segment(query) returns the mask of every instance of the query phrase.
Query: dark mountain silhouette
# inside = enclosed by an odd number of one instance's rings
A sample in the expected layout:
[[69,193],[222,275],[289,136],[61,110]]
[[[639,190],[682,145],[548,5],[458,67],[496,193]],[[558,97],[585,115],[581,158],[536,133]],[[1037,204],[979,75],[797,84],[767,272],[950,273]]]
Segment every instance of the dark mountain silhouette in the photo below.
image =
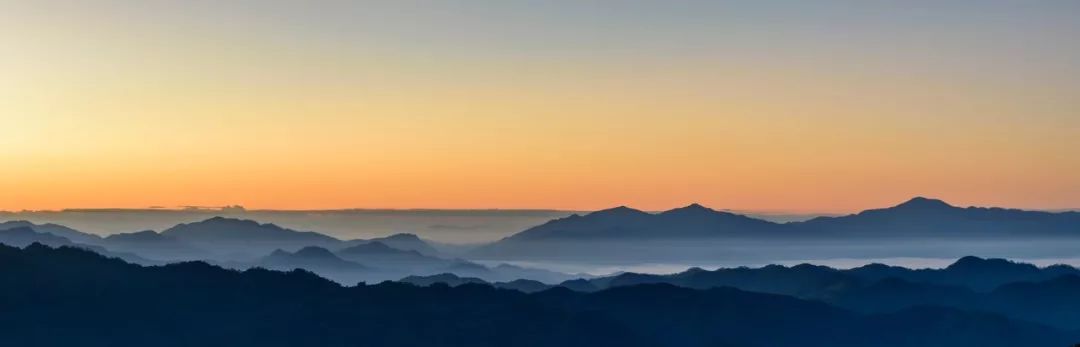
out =
[[807,233],[853,236],[901,236],[905,237],[920,236],[948,237],[977,235],[982,236],[1080,236],[1080,213],[1072,212],[1062,212],[1058,213],[1012,209],[973,207],[962,208],[953,206],[941,200],[918,197],[890,208],[868,210],[852,215],[837,217],[819,217],[805,222],[789,223],[793,226]]
[[610,288],[650,284],[667,284],[696,289],[731,287],[749,291],[778,294],[823,301],[845,308],[868,313],[882,313],[922,306],[937,306],[991,312],[1071,330],[1080,328],[1080,272],[1071,266],[1057,265],[1043,268],[1001,259],[986,259],[968,256],[943,269],[913,269],[876,264],[845,270],[804,264],[792,267],[773,265],[757,268],[741,268],[709,270],[693,269],[672,275],[658,275],[627,273],[591,279],[567,281],[558,285],[578,291],[592,292]]
[[652,239],[659,238],[696,238],[749,235],[779,231],[779,224],[730,213],[712,210],[697,204],[692,205],[656,214],[648,213],[623,206],[591,213],[584,216],[573,215],[569,217],[554,220],[536,227],[531,228],[507,238],[506,242],[537,240],[564,240],[587,239],[624,238]]
[[1058,265],[1044,268],[1040,268],[1030,264],[1020,263],[1002,259],[985,259],[967,255],[944,269],[925,269],[913,270],[900,267],[892,267],[880,264],[873,264],[848,270],[846,272],[871,280],[881,279],[891,277],[904,279],[908,281],[966,287],[978,291],[988,291],[1006,283],[1026,281],[1042,281],[1069,274],[1080,275],[1080,270],[1067,265]]
[[1080,325],[1080,280],[1080,276],[1073,274],[1059,277],[1045,281],[1019,282],[1002,285],[989,294],[990,309],[997,312],[1003,312],[1015,317],[1067,329],[1077,329]]
[[107,236],[105,239],[115,243],[125,242],[138,243],[170,243],[178,241],[173,237],[160,234],[152,230],[146,230],[130,233],[120,233]]
[[[52,248],[37,244],[21,249],[0,245],[0,301],[6,314],[0,316],[0,344],[15,346],[45,345],[120,346],[252,345],[257,346],[335,345],[391,346],[412,345],[437,346],[553,346],[588,345],[651,346],[895,346],[1066,346],[1077,341],[1075,334],[994,314],[946,308],[918,307],[885,314],[860,314],[823,303],[778,295],[747,292],[732,288],[698,290],[662,284],[625,286],[584,294],[559,287],[531,294],[479,284],[415,286],[396,282],[344,287],[304,271],[228,270],[198,262],[142,267],[76,248]],[[326,257],[328,250],[301,252],[316,257]]]
[[[1072,212],[1057,213],[998,208],[954,207],[940,200],[919,197],[890,208],[869,210],[849,216],[815,218],[804,222],[776,223],[731,213],[713,210],[697,204],[658,213],[652,213],[621,207],[553,220],[476,249],[469,253],[471,258],[496,260],[517,259],[554,259],[577,261],[613,260],[659,262],[715,259],[719,257],[731,256],[718,251],[739,252],[739,247],[724,247],[732,242],[751,242],[754,246],[773,250],[792,241],[807,242],[840,241],[862,244],[867,251],[840,248],[825,252],[820,256],[865,257],[871,254],[882,256],[883,245],[876,245],[872,242],[888,239],[919,240],[936,239],[981,241],[1039,237],[1043,239],[1080,238],[1080,213]],[[908,249],[906,256],[931,252]],[[738,254],[741,260],[754,254]],[[938,256],[957,256],[946,251]],[[838,255],[843,250],[855,254]]]
[[455,287],[466,284],[488,284],[490,283],[480,278],[470,277],[463,277],[449,273],[444,273],[435,275],[419,276],[415,275],[406,277],[399,280],[399,282],[412,284],[417,286],[426,287],[438,284],[444,284],[451,287]]
[[961,308],[979,309],[984,302],[982,295],[966,287],[945,285],[930,283],[918,283],[892,277],[874,281],[867,281],[858,285],[831,292],[829,296],[820,299],[839,306],[865,312],[892,312],[912,307],[927,306],[935,306]]
[[538,281],[522,279],[518,279],[507,282],[497,282],[493,285],[497,288],[515,290],[527,293],[534,293],[550,289],[552,286]]
[[814,236],[854,233],[862,234],[907,236],[920,235],[946,236],[958,234],[1000,235],[1061,235],[1080,236],[1080,213],[1070,212],[1057,213],[998,208],[954,207],[940,200],[917,197],[891,208],[868,210],[858,214],[838,217],[819,217],[808,221],[780,224],[736,214],[713,210],[696,204],[655,214],[623,207],[594,212],[583,216],[573,215],[567,218],[557,219],[506,238],[502,242],[511,242],[537,240],[567,240],[615,238],[619,239],[636,238],[656,239],[767,236]]
[[0,230],[9,229],[17,227],[27,227],[39,233],[46,233],[65,238],[76,243],[90,245],[99,245],[102,240],[100,236],[83,232],[61,225],[51,223],[37,224],[22,220],[10,221],[0,223]]
[[709,271],[694,269],[672,275],[647,275],[626,273],[607,278],[599,278],[591,281],[598,288],[604,288],[651,283],[665,283],[699,289],[728,286],[750,291],[788,295],[809,298],[827,298],[833,292],[860,285],[860,279],[828,267],[803,264],[792,267],[771,265],[755,269],[746,268],[724,269]]
[[1011,318],[1044,324],[1067,330],[1075,330],[1080,327],[1080,275],[1064,275],[1052,279],[1029,282],[1016,282],[1005,284],[989,292],[976,292],[966,287],[910,282],[895,278],[888,278],[860,288],[843,293],[827,300],[832,304],[864,312],[890,312],[913,307],[929,305],[995,313]]
[[506,282],[490,282],[480,278],[472,277],[464,277],[449,273],[440,273],[442,274],[429,275],[425,276],[415,275],[407,276],[397,281],[424,287],[440,284],[455,287],[467,284],[481,284],[490,285],[497,288],[515,290],[527,293],[533,293],[555,288],[556,286],[533,280],[518,279]]
[[808,298],[828,298],[836,293],[873,284],[886,279],[895,279],[916,284],[926,284],[945,287],[962,287],[974,292],[987,292],[1004,284],[1018,282],[1045,281],[1067,275],[1080,275],[1080,270],[1066,265],[1058,265],[1042,268],[1029,264],[1015,262],[1003,259],[985,259],[967,255],[944,269],[911,269],[880,264],[874,264],[843,270],[807,264],[792,266],[770,265],[758,268],[723,268],[709,271],[697,268],[670,275],[658,275],[627,273],[590,279],[591,287],[596,290],[619,286],[653,283],[663,283],[698,289],[729,286],[751,291],[789,295]]
[[587,279],[579,278],[565,281],[559,284],[558,287],[567,288],[567,289],[579,292],[593,292],[601,290]]
[[[525,286],[503,282],[483,282],[477,278],[462,278],[449,274],[430,276],[415,276],[402,281],[427,286],[439,283],[455,286],[470,283],[487,283],[498,288],[534,292],[560,287],[580,292],[595,292],[607,289],[652,284],[665,284],[701,290],[715,288],[732,287],[742,290],[791,296],[822,301],[841,307],[867,313],[886,313],[926,306],[949,307],[957,309],[991,312],[1014,318],[1045,324],[1067,330],[1080,329],[1080,277],[1076,268],[1060,265],[1043,268],[999,259],[964,257],[948,268],[914,270],[877,264],[849,270],[842,270],[804,264],[792,267],[773,265],[757,268],[741,268],[712,270],[692,269],[678,274],[662,275],[627,273],[606,277],[570,280],[557,285],[531,284]],[[1001,283],[990,291],[988,285]],[[979,269],[979,273],[971,273],[971,269]]]

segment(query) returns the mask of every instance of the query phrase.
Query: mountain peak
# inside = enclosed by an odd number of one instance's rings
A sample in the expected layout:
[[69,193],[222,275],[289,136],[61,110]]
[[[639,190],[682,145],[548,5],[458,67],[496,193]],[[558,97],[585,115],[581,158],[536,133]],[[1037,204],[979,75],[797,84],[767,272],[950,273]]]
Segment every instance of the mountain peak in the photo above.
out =
[[2,227],[5,229],[9,228],[22,227],[33,227],[34,224],[26,220],[12,220],[0,223],[0,227]]
[[406,253],[411,251],[402,250],[386,245],[385,243],[378,241],[370,241],[342,249],[343,250],[338,251],[344,254],[354,253],[352,254],[389,254]]
[[164,236],[152,230],[144,230],[128,233],[121,233],[109,235],[105,239],[110,241],[125,240],[154,240],[159,239],[164,237]]
[[1030,264],[1019,263],[1009,260],[998,258],[982,258],[974,256],[966,256],[959,259],[955,262],[947,267],[947,269],[954,270],[961,270],[987,272],[995,272],[1023,270],[1035,271],[1039,269],[1035,266]]
[[252,220],[244,219],[232,218],[220,216],[215,216],[196,223],[207,224],[219,224],[242,225],[258,225],[258,223]]
[[380,238],[380,240],[399,241],[421,241],[420,237],[415,234],[409,233],[397,233],[392,235]]
[[647,214],[646,212],[625,206],[617,206],[617,207],[596,211],[588,214],[594,216],[603,216],[608,215],[615,216],[630,215]]
[[293,253],[298,256],[307,257],[335,257],[332,252],[331,252],[325,248],[313,246],[307,246]]
[[663,213],[706,213],[717,212],[714,210],[697,203],[693,203],[684,207],[677,208],[666,211]]
[[288,252],[279,248],[280,249],[276,249],[268,256],[271,257],[287,257],[291,255],[292,254]]
[[923,197],[915,197],[907,201],[896,206],[898,208],[908,208],[931,209],[952,208],[953,206],[940,199],[936,199]]

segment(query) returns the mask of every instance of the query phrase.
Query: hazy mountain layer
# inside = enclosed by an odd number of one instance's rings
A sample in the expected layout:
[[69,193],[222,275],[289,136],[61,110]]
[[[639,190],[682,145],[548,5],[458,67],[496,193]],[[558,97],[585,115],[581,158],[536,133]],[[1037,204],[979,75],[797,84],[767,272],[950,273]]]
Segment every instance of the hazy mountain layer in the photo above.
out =
[[87,236],[81,239],[91,240],[92,244],[77,243],[51,233],[58,229],[67,234],[86,235],[72,229],[56,225],[41,225],[24,222],[12,222],[7,225],[21,225],[8,230],[0,229],[0,243],[17,246],[25,246],[35,242],[56,246],[77,246],[143,264],[155,264],[160,262],[202,260],[234,269],[257,267],[286,270],[305,269],[342,283],[375,282],[397,279],[411,275],[426,275],[449,272],[466,276],[475,276],[493,281],[508,281],[525,278],[557,283],[573,277],[563,273],[498,264],[490,267],[465,260],[440,257],[438,251],[426,241],[410,234],[399,234],[368,240],[340,240],[314,232],[303,232],[252,221],[216,217],[204,221],[179,225],[160,233],[150,231],[116,234],[103,238]]

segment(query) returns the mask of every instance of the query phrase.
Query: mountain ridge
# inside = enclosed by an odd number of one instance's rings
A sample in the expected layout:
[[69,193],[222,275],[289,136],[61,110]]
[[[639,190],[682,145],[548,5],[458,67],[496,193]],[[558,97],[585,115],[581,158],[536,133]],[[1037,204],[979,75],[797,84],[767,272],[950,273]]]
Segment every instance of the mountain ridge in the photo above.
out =
[[615,239],[657,239],[747,237],[807,237],[844,236],[848,237],[892,235],[915,236],[944,236],[982,233],[988,235],[1061,235],[1080,236],[1080,213],[1033,211],[992,207],[956,207],[942,200],[923,197],[916,197],[891,207],[865,210],[858,213],[841,216],[825,216],[799,222],[778,223],[738,214],[711,209],[696,203],[657,213],[650,213],[623,206],[553,220],[498,240],[492,244],[537,241]]

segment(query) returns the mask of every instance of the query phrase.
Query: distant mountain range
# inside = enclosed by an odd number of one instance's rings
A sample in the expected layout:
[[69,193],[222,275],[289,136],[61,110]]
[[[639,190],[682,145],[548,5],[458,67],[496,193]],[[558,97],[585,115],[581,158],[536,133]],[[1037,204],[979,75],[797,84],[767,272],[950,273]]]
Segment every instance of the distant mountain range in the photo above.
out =
[[10,229],[19,227],[23,227],[32,229],[36,232],[49,234],[65,238],[70,241],[75,243],[91,245],[98,244],[102,238],[97,235],[86,233],[64,226],[52,223],[36,224],[27,221],[17,220],[13,221],[0,222],[0,230]]
[[[148,265],[171,261],[203,260],[229,268],[242,269],[257,267],[282,270],[305,269],[342,283],[373,282],[398,279],[411,275],[427,275],[447,272],[497,281],[508,281],[521,278],[528,278],[556,283],[570,278],[574,275],[500,264],[491,267],[461,259],[448,258],[426,241],[412,234],[398,234],[372,239],[342,240],[316,232],[298,231],[271,224],[263,224],[248,220],[215,217],[197,222],[180,224],[159,233],[150,230],[117,234],[101,237],[54,224],[36,224],[23,221],[14,221],[0,224],[0,243],[22,247],[36,242],[52,246],[72,246],[90,249],[102,254],[119,257],[129,261]],[[85,241],[75,243],[69,237]]]
[[523,257],[541,258],[555,250],[561,256],[568,257],[624,253],[634,253],[644,258],[652,251],[668,242],[692,244],[702,241],[807,241],[836,240],[853,241],[890,239],[934,239],[1067,238],[1080,239],[1080,212],[1047,212],[997,208],[956,207],[940,200],[917,197],[893,207],[863,211],[857,214],[834,217],[820,217],[802,222],[778,223],[711,209],[697,204],[658,213],[650,213],[623,206],[554,220],[523,231],[476,250],[469,255],[477,258],[506,259]]
[[576,215],[551,221],[511,236],[499,242],[523,242],[541,240],[621,239],[633,238],[650,239],[761,237],[816,237],[840,235],[851,237],[875,235],[920,236],[947,237],[953,235],[975,234],[981,236],[1016,236],[1057,235],[1080,236],[1080,212],[1047,212],[997,208],[956,207],[940,200],[918,197],[890,208],[869,210],[856,214],[837,217],[819,217],[803,222],[777,223],[736,214],[714,210],[697,204],[658,213],[650,213],[622,206],[590,213],[584,216]]
[[[1065,311],[1078,301],[1077,278],[1067,276],[1041,282],[1024,282],[1002,286],[990,294],[1009,309],[1008,314],[933,305],[920,305],[877,313],[848,309],[825,302],[782,295],[750,292],[729,287],[695,289],[660,283],[618,286],[587,293],[556,287],[529,294],[473,282],[453,287],[437,284],[422,287],[396,282],[344,287],[304,271],[228,270],[197,261],[144,268],[81,249],[33,244],[23,249],[0,245],[0,264],[19,266],[0,266],[0,295],[5,313],[0,317],[0,346],[173,346],[204,345],[273,347],[305,345],[350,346],[680,346],[927,347],[963,346],[1016,347],[1068,346],[1080,340],[1075,324],[1070,328],[1048,326],[1031,321],[1062,319],[1059,324],[1070,321],[1080,310]],[[1061,310],[1039,311],[1049,304],[1063,305]],[[301,251],[325,258],[324,251]]]
[[[77,243],[72,241],[65,237],[59,236],[46,232],[39,232],[32,227],[22,222],[10,222],[6,223],[0,223],[0,244],[18,247],[24,247],[34,244],[40,244],[54,247],[69,246],[89,250],[103,255],[117,258],[137,264],[150,265],[158,264],[158,262],[147,259],[131,253],[110,251],[101,246]],[[67,229],[60,226],[54,225],[44,225],[43,230],[58,230]]]
[[255,221],[220,217],[214,217],[198,222],[180,224],[162,231],[162,235],[193,246],[237,259],[248,258],[281,249],[291,251],[310,246],[329,248],[342,245],[343,241],[327,235],[309,231],[298,231],[281,227],[273,224],[261,224]]
[[1080,212],[1050,212],[997,208],[969,207],[963,208],[953,206],[940,200],[917,197],[891,208],[868,210],[852,215],[837,217],[820,217],[803,222],[789,223],[789,226],[808,234],[822,233],[848,236],[877,235],[911,237],[915,236],[952,237],[974,236],[991,237],[1031,237],[1036,236],[1059,237],[1080,237]]
[[214,217],[202,221],[178,224],[159,233],[151,230],[128,233],[120,233],[102,237],[54,224],[36,224],[25,221],[12,221],[0,223],[0,230],[21,227],[29,228],[45,237],[52,236],[62,237],[73,243],[145,252],[160,256],[165,255],[164,260],[192,260],[206,258],[215,258],[248,260],[258,258],[276,250],[296,251],[302,248],[312,246],[333,249],[338,249],[371,242],[379,242],[406,250],[416,250],[435,257],[439,253],[425,241],[411,234],[399,234],[368,240],[342,240],[316,232],[294,230],[267,223],[263,224],[254,221],[221,217]]
[[[707,263],[720,259],[734,259],[750,263],[797,259],[892,257],[955,257],[970,253],[1015,257],[1001,252],[981,252],[977,246],[992,240],[1024,240],[998,246],[990,251],[1010,250],[1035,241],[1050,242],[1049,246],[1029,247],[1038,256],[1069,257],[1080,255],[1068,242],[1080,242],[1080,212],[1057,213],[996,208],[956,207],[939,200],[918,197],[890,208],[864,211],[853,215],[815,218],[804,222],[776,223],[728,212],[718,211],[697,204],[657,213],[621,207],[555,219],[470,251],[429,242],[411,234],[398,234],[372,239],[344,240],[313,231],[302,231],[249,220],[220,217],[176,225],[157,233],[149,230],[101,237],[55,224],[36,224],[23,221],[0,222],[0,230],[28,228],[36,233],[0,233],[0,242],[22,246],[32,243],[81,246],[143,264],[192,260],[205,260],[232,268],[259,266],[283,269],[291,267],[309,269],[334,279],[346,281],[395,279],[411,275],[428,275],[447,272],[501,282],[521,278],[557,283],[575,276],[500,264],[512,261],[559,261],[593,263]],[[343,260],[362,265],[347,275],[340,268],[290,255],[313,246]],[[908,241],[904,248],[891,246]]]

